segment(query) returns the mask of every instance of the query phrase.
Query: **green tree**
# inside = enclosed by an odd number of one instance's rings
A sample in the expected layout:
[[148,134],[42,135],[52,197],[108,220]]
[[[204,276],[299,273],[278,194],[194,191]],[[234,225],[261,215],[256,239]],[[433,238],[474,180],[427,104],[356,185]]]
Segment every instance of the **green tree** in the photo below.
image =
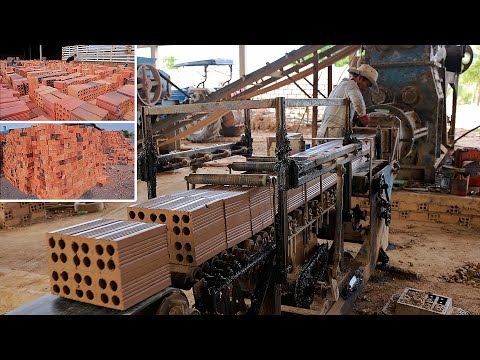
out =
[[122,130],[123,133],[125,138],[129,138],[131,135],[131,133],[127,130]]
[[459,80],[459,98],[461,98],[461,103],[468,104],[473,104],[480,105],[480,45],[471,45],[473,52],[473,61],[469,68],[465,72],[460,75]]
[[176,63],[176,58],[173,56],[167,56],[169,57],[164,57],[162,60],[162,62],[165,68],[170,69],[176,68],[174,66],[175,61]]

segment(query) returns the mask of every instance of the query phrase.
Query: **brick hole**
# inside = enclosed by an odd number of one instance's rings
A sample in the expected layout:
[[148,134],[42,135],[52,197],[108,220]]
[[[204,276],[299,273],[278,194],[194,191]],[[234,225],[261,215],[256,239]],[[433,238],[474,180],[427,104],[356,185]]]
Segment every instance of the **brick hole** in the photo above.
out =
[[120,301],[118,297],[114,295],[113,297],[112,295],[112,302],[115,304],[113,305],[117,305],[117,307],[120,303]]
[[180,220],[179,216],[177,215],[173,215],[172,219],[174,223],[177,223],[178,224]]
[[187,227],[183,227],[182,231],[184,235],[188,236],[189,234],[190,236],[190,229]]
[[106,248],[107,253],[111,256],[113,256],[113,255],[115,252],[115,250],[112,245],[108,245]]
[[86,296],[89,300],[93,300],[94,298],[94,294],[89,290],[86,291]]
[[175,242],[174,246],[176,250],[181,250],[182,246],[183,245],[179,242]]
[[191,218],[187,215],[183,215],[182,218],[183,223],[189,223],[190,219]]
[[101,299],[103,303],[107,304],[109,301],[109,299],[107,295],[103,293],[102,295],[101,293]]
[[58,255],[56,253],[52,253],[51,256],[52,260],[56,263],[58,260]]
[[91,263],[90,259],[88,257],[84,257],[83,260],[83,262],[86,267],[90,267]]
[[176,260],[180,262],[184,261],[183,260],[183,256],[181,254],[177,254],[176,256]]
[[103,260],[102,259],[98,259],[100,260],[97,260],[97,265],[100,270],[103,270],[105,268],[105,264]]
[[160,222],[165,223],[167,219],[165,213],[164,215],[163,213],[159,215],[159,218]]
[[80,298],[84,297],[83,296],[83,291],[79,289],[76,290],[76,295]]
[[173,229],[173,231],[175,235],[179,235],[180,233],[181,232],[179,227],[177,226],[176,225]]
[[55,240],[53,238],[49,238],[49,246],[52,248],[54,248],[56,243],[55,244]]
[[78,283],[80,283],[82,279],[81,275],[77,273],[74,275],[74,280]]
[[106,289],[107,285],[107,283],[105,279],[101,278],[100,280],[99,278],[99,285],[102,289]]
[[96,245],[95,250],[96,248],[96,252],[98,255],[102,255],[104,252],[104,250],[102,246],[100,245]]
[[88,276],[88,275],[84,277],[84,279],[85,283],[89,286],[92,284],[92,280],[90,276]]
[[52,274],[52,278],[56,281],[58,280],[59,276],[57,272],[55,271],[53,271]]
[[144,220],[145,216],[146,215],[142,212],[140,212],[139,211],[138,216],[140,220]]
[[60,260],[64,263],[66,263],[67,259],[67,256],[63,253],[61,253],[60,256]]
[[191,255],[187,255],[186,258],[187,262],[189,263],[193,263],[193,257]]
[[113,260],[109,260],[107,263],[107,267],[111,270],[114,270],[116,267],[115,262]]
[[81,248],[84,253],[87,254],[89,250],[89,246],[86,243],[82,243]]
[[63,271],[61,274],[62,279],[65,281],[67,281],[69,277],[67,272]]
[[110,280],[110,288],[114,291],[116,291],[118,288],[118,286],[116,282],[112,280],[111,282]]
[[192,249],[192,247],[190,243],[186,243],[185,246],[186,251],[191,251]]
[[58,243],[61,249],[63,250],[65,247],[65,241],[62,239],[60,239]]
[[130,219],[134,219],[136,215],[134,211],[130,211],[129,214]]
[[63,292],[68,295],[70,294],[70,290],[68,286],[65,285],[63,288]]
[[73,260],[75,265],[78,266],[80,265],[80,260],[78,256],[74,256]]
[[73,251],[76,253],[78,251],[79,247],[79,245],[75,242],[73,242],[71,246]]
[[[155,222],[157,218],[157,215],[152,213],[150,216],[150,220],[153,222]],[[113,302],[113,299],[112,300]]]
[[59,293],[60,291],[60,289],[58,285],[56,283],[53,287],[53,289],[55,293]]

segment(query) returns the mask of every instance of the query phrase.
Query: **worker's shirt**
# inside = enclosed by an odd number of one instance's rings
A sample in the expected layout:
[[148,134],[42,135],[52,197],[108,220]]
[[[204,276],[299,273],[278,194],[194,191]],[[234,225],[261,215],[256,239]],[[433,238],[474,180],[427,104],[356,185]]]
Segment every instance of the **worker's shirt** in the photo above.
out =
[[[322,121],[319,129],[317,133],[317,137],[344,137],[346,109],[345,106],[327,106],[325,109]],[[355,81],[345,78],[343,78],[329,95],[329,98],[347,98],[351,101],[350,114],[350,122],[352,121],[355,110],[360,117],[366,114],[366,106],[361,92]]]

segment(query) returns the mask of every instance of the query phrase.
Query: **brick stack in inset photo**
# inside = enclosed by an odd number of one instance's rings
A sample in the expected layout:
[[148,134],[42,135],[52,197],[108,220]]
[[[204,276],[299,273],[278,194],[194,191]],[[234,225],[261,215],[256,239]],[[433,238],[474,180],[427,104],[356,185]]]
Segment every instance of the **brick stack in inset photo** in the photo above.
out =
[[105,159],[104,166],[119,165],[127,165],[134,164],[134,149],[132,145],[126,139],[122,131],[110,131],[108,132],[102,132],[102,145],[104,149]]
[[47,234],[48,257],[51,291],[55,295],[87,303],[119,310],[125,310],[171,285],[168,255],[166,227],[163,225],[105,219],[98,219],[88,222],[51,232]]

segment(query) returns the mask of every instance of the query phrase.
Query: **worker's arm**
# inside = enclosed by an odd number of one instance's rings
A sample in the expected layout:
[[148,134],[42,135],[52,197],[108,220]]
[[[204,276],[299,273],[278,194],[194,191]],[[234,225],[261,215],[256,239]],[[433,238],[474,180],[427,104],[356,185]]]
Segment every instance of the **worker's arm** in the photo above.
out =
[[370,120],[366,112],[366,108],[364,100],[362,94],[360,90],[354,81],[351,81],[346,88],[346,93],[352,104],[354,109],[357,114],[362,125],[367,126]]

